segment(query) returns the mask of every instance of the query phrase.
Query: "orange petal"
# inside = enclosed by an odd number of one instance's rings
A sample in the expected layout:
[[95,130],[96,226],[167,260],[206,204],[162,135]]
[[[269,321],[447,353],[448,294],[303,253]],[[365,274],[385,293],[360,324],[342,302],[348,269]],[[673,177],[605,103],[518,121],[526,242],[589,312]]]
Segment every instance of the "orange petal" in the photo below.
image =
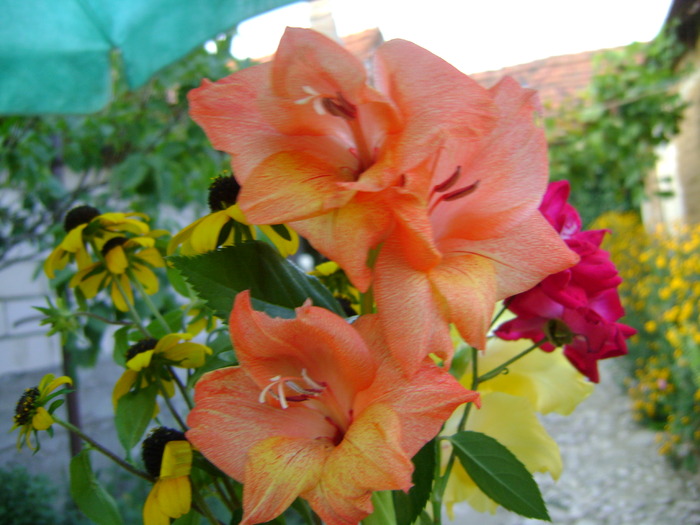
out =
[[375,266],[374,295],[378,309],[378,315],[387,339],[387,344],[393,356],[407,374],[413,373],[428,354],[434,353],[446,359],[452,355],[453,349],[447,318],[448,311],[444,300],[431,283],[429,273],[413,269],[402,259],[393,239],[389,239],[383,244]]
[[[390,356],[384,354],[385,361],[381,365],[374,383],[370,388],[359,394],[354,407],[361,414],[364,407],[370,404],[380,404],[391,408],[399,417],[399,433],[401,447],[410,458],[428,441],[438,433],[442,425],[459,405],[466,402],[478,402],[479,394],[466,389],[443,367],[438,367],[429,359],[424,360],[413,376],[406,377]],[[353,325],[370,343],[373,349],[380,349],[385,345],[378,316],[374,315],[366,315],[359,318]]]
[[354,199],[341,208],[321,216],[289,224],[301,235],[309,240],[314,247],[330,259],[336,262],[344,269],[352,283],[362,292],[366,291],[371,281],[372,271],[366,264],[370,250],[378,246],[391,228],[392,220],[390,213],[391,203],[382,201],[370,194],[357,194]]
[[467,343],[479,349],[484,349],[486,345],[486,338],[496,301],[496,271],[493,263],[489,258],[467,253],[462,255],[456,254],[444,257],[441,264],[431,273],[431,281],[446,302],[449,313],[448,318],[450,322],[454,323]]
[[397,146],[397,158],[401,160],[400,171],[408,170],[422,161],[442,144],[446,135],[474,138],[485,134],[492,128],[496,114],[493,97],[487,90],[443,60],[415,44],[401,40],[391,40],[377,50],[375,63],[376,71],[375,81],[380,91],[387,93],[399,108],[405,127],[401,135],[401,141]]
[[411,486],[411,476],[413,465],[409,457],[400,445],[400,423],[397,415],[387,406],[376,404],[363,411],[353,423],[343,440],[335,449],[326,462],[322,478],[317,487],[302,496],[309,501],[315,512],[329,525],[346,525],[358,522],[372,512],[372,506],[370,500],[372,492],[382,490],[408,490]]
[[323,440],[313,440],[278,436],[261,441],[249,450],[245,471],[243,502],[244,513],[241,525],[268,522],[284,512],[300,494],[312,489],[319,481],[325,461],[333,449],[333,444]]
[[335,184],[348,178],[343,174],[341,166],[303,151],[283,151],[271,155],[254,168],[241,191],[238,201],[241,209],[249,221],[258,224],[275,224],[304,219],[315,216],[343,206],[352,198],[354,193]]
[[280,436],[306,439],[312,447],[319,437],[335,435],[336,429],[314,410],[299,406],[290,406],[286,411],[258,401],[260,389],[240,367],[229,367],[205,374],[195,386],[195,406],[188,416],[187,423],[190,429],[186,434],[188,441],[226,474],[241,482],[245,480],[245,465],[248,451],[259,442],[268,438]]
[[474,241],[466,239],[453,239],[443,245],[445,250],[455,254],[475,254],[491,261],[497,278],[497,284],[495,300],[500,300],[512,295],[528,290],[537,284],[550,274],[565,270],[578,262],[578,256],[568,248],[559,235],[544,218],[538,210],[533,210],[528,217],[510,229],[502,236]]

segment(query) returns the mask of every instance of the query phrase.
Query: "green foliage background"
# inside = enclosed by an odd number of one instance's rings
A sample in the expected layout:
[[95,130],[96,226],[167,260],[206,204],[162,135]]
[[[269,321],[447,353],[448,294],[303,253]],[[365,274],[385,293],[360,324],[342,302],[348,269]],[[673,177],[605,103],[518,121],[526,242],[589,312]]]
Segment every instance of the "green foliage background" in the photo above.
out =
[[[164,70],[138,91],[129,91],[115,68],[114,100],[103,112],[82,116],[0,117],[0,186],[5,194],[0,203],[0,269],[22,259],[32,259],[43,250],[54,245],[54,239],[61,235],[64,214],[77,204],[89,204],[99,208],[109,206],[122,211],[144,211],[156,219],[164,205],[180,209],[186,205],[205,206],[208,181],[229,165],[225,156],[212,148],[201,129],[188,116],[187,92],[199,85],[203,78],[217,79],[231,73],[228,65],[235,64],[228,53],[230,37],[218,42],[219,51],[213,55],[200,48]],[[20,252],[18,248],[27,243],[32,244],[32,253]]]
[[588,90],[576,102],[564,107],[546,122],[549,141],[551,178],[555,180],[568,179],[572,185],[571,201],[578,209],[586,225],[606,211],[621,211],[638,210],[645,197],[645,181],[654,168],[657,160],[657,148],[666,143],[678,132],[685,105],[677,91],[677,85],[685,71],[676,65],[684,47],[677,40],[670,26],[650,43],[635,43],[622,49],[609,51],[597,57],[596,73]]

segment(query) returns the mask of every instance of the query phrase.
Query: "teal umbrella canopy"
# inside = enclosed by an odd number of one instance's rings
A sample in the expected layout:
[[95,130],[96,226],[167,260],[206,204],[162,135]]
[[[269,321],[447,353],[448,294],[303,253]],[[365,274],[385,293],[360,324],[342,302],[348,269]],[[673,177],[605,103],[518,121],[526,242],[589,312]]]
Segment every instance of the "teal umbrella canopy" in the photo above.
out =
[[243,20],[292,2],[294,0],[0,0],[0,114],[12,115],[63,114],[82,114],[98,111],[109,103],[112,92],[113,50],[118,52],[128,85],[132,88],[139,88],[159,69],[177,60],[205,41],[231,29]]

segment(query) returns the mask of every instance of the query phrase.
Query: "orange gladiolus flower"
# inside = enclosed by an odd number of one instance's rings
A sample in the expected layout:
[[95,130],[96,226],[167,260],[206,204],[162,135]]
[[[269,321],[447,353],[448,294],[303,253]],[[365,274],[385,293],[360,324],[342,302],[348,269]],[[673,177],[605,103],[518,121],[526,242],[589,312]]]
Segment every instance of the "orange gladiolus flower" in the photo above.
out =
[[231,154],[233,171],[242,188],[238,202],[247,219],[256,224],[289,224],[325,255],[340,264],[360,291],[366,291],[371,281],[371,272],[366,263],[369,250],[378,246],[392,226],[393,215],[381,192],[404,183],[406,174],[431,156],[447,135],[468,138],[479,135],[492,126],[492,101],[487,91],[442,60],[410,42],[393,40],[377,49],[371,88],[363,64],[338,44],[314,31],[289,27],[283,37],[273,61],[245,69],[215,83],[207,81],[189,94],[192,118],[202,126],[215,147]]
[[515,292],[529,289],[551,274],[572,266],[578,260],[538,210],[549,178],[544,130],[534,124],[534,115],[539,106],[535,92],[521,87],[512,79],[506,78],[488,91],[498,111],[494,127],[475,141],[449,137],[429,162],[406,177],[406,187],[395,189],[394,210],[398,217],[396,229],[383,245],[375,267],[375,300],[393,353],[413,353],[413,358],[401,360],[418,366],[425,354],[438,348],[437,354],[449,361],[453,352],[448,323],[454,323],[469,344],[483,350],[495,303]]
[[187,439],[221,470],[244,484],[242,525],[270,521],[281,513],[299,496],[304,497],[327,525],[354,525],[372,512],[371,496],[373,491],[410,489],[413,466],[410,458],[439,431],[442,424],[460,403],[478,400],[478,394],[462,388],[450,374],[426,360],[409,380],[404,378],[386,349],[375,316],[364,316],[351,325],[333,313],[307,304],[297,309],[295,319],[272,318],[252,310],[248,291],[237,295],[230,321],[230,331],[241,366],[220,369],[206,374],[195,386],[195,406],[189,416]]

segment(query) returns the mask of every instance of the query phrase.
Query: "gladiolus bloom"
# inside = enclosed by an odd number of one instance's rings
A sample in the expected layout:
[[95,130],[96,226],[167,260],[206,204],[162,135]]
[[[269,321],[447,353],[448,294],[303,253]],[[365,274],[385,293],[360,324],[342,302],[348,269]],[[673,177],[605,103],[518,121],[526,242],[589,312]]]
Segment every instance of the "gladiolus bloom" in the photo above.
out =
[[[624,355],[627,351],[625,340],[636,332],[632,327],[615,322],[625,314],[617,290],[621,279],[608,253],[600,248],[606,230],[581,231],[581,222],[577,211],[568,203],[569,185],[567,181],[560,181],[551,184],[541,206],[541,211],[559,233],[570,249],[580,256],[580,262],[571,268],[548,277],[532,289],[506,299],[506,305],[517,317],[501,325],[496,332],[500,338],[510,340],[524,338],[538,341],[548,335],[549,341],[542,346],[543,351],[551,351],[557,346],[563,346],[565,355],[579,371],[595,382],[600,381],[597,366],[598,360]],[[552,330],[561,332],[553,334]]]
[[449,373],[426,360],[410,380],[403,377],[385,347],[374,316],[362,316],[352,325],[329,311],[306,304],[296,310],[296,319],[273,318],[251,309],[249,291],[238,294],[230,320],[230,329],[240,366],[216,370],[205,375],[195,386],[195,406],[188,418],[187,439],[219,469],[244,484],[242,525],[269,521],[279,515],[299,496],[304,497],[327,525],[354,525],[372,512],[371,494],[383,490],[407,490],[411,487],[412,456],[439,431],[442,424],[460,403],[478,400],[478,394],[464,389]]
[[396,40],[385,43],[376,52],[372,87],[362,63],[337,43],[309,29],[287,28],[272,62],[245,69],[215,83],[206,81],[189,95],[192,116],[204,129],[215,147],[231,154],[233,171],[242,188],[238,204],[249,221],[258,224],[288,223],[311,242],[316,249],[341,266],[360,291],[367,291],[372,275],[366,263],[369,251],[382,242],[393,221],[391,206],[384,199],[383,190],[404,184],[405,174],[432,155],[447,134],[469,138],[491,125],[491,99],[484,89],[444,61],[412,43]]
[[471,140],[449,136],[428,162],[406,177],[406,187],[397,189],[393,206],[398,217],[396,229],[382,246],[375,268],[375,296],[380,317],[393,353],[414,352],[412,363],[419,363],[429,349],[437,344],[439,355],[449,361],[453,352],[448,327],[452,322],[469,344],[480,349],[485,348],[487,331],[496,301],[530,288],[549,275],[571,266],[577,259],[537,209],[546,188],[548,169],[544,131],[533,122],[538,102],[534,91],[520,87],[514,80],[507,78],[489,90],[484,90],[492,104],[495,124],[489,131]]

